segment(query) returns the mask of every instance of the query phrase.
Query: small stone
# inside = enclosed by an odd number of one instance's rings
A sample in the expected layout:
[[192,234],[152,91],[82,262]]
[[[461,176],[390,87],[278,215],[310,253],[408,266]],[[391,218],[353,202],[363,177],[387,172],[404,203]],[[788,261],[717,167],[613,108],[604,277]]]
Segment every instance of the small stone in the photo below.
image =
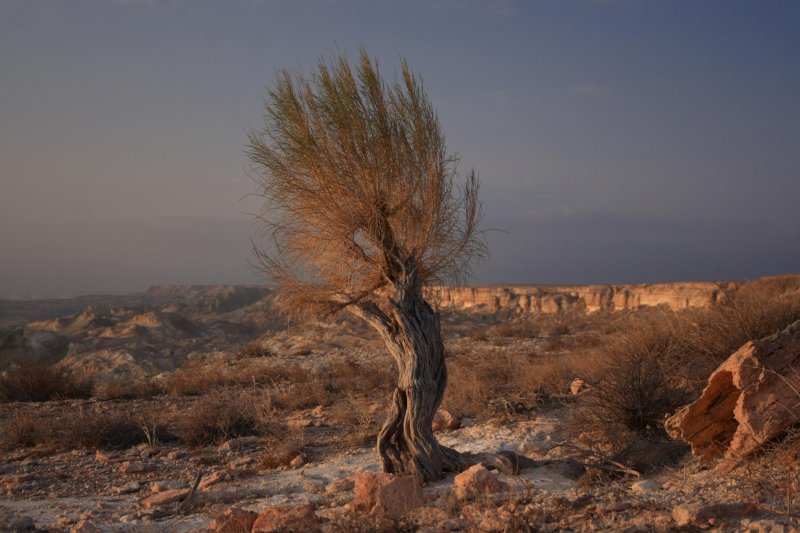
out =
[[315,513],[315,507],[310,504],[301,504],[303,505],[286,506],[262,510],[253,524],[252,533],[270,533],[289,529],[294,530],[298,530],[309,529],[319,522],[319,520]]
[[162,481],[155,481],[150,483],[149,486],[150,491],[154,493],[159,493],[168,490],[188,488],[189,484],[182,480],[164,480]]
[[223,511],[222,515],[214,519],[209,526],[210,530],[216,533],[233,533],[250,532],[259,515],[257,512],[245,510],[239,507],[234,506]]
[[325,492],[329,494],[333,494],[350,490],[353,490],[354,486],[354,481],[350,478],[346,478],[342,479],[338,479],[328,484],[325,489]]
[[286,421],[287,427],[291,429],[300,429],[314,426],[314,420],[307,418],[297,418],[295,419],[290,419]]
[[54,528],[59,529],[65,529],[75,522],[74,519],[67,516],[59,516],[53,524]]
[[118,470],[122,474],[126,474],[139,473],[143,472],[147,469],[144,464],[140,462],[126,461],[121,463]]
[[220,471],[213,472],[207,476],[203,478],[199,486],[200,489],[205,489],[215,484],[225,481],[230,480],[232,477],[230,473],[226,470],[218,470]]
[[251,456],[245,456],[243,457],[239,457],[228,463],[228,468],[233,469],[238,469],[247,466],[251,465],[256,462],[255,458]]
[[140,482],[136,481],[132,481],[114,489],[116,493],[123,494],[128,494],[137,492],[141,490],[142,486]]
[[185,498],[190,493],[190,489],[186,488],[187,489],[173,489],[164,491],[144,499],[141,504],[145,507],[155,507],[176,502]]
[[243,446],[242,440],[238,438],[234,438],[225,442],[218,447],[217,452],[229,452],[241,450]]
[[587,384],[583,379],[579,378],[575,378],[570,385],[570,391],[573,396],[577,395],[587,389]]
[[174,450],[168,453],[167,452],[166,458],[169,460],[177,460],[182,459],[188,456],[189,455],[187,451],[183,450]]
[[453,489],[455,496],[459,499],[473,499],[480,495],[499,492],[507,488],[506,484],[498,480],[496,475],[491,472],[482,465],[476,464],[454,477],[454,482]]
[[70,529],[70,533],[102,533],[102,530],[96,525],[92,522],[88,520],[82,519],[74,526]]
[[371,513],[379,513],[396,518],[401,516],[411,509],[420,506],[424,503],[421,487],[413,476],[394,476],[383,472],[374,474],[361,472],[353,476],[354,486],[354,497],[351,507]]
[[461,427],[461,420],[444,409],[440,409],[435,413],[432,425],[433,432],[439,432],[445,430],[454,430]]
[[99,462],[104,463],[111,461],[119,457],[119,453],[112,452],[105,450],[97,450],[95,454],[95,460]]
[[662,485],[656,481],[651,479],[646,480],[642,480],[635,482],[631,485],[631,490],[633,493],[640,494],[648,493],[660,490]]
[[302,466],[306,463],[306,459],[305,455],[301,452],[296,455],[289,463],[289,466],[294,469],[298,468]]
[[700,527],[711,524],[715,524],[721,520],[736,518],[740,518],[749,514],[755,510],[755,506],[748,503],[722,503],[705,505],[693,504],[676,506],[672,511],[672,518],[678,526],[685,526],[690,525]]

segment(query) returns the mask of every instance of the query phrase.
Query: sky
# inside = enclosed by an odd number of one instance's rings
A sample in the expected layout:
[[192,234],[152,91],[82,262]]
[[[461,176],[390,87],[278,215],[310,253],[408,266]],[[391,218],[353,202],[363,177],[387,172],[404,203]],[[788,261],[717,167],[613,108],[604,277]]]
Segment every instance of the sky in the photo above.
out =
[[308,73],[318,59],[341,51],[354,57],[360,45],[378,59],[383,75],[391,79],[403,56],[421,77],[440,118],[449,149],[461,156],[461,169],[474,168],[481,177],[485,235],[492,255],[476,267],[472,283],[625,283],[741,279],[800,271],[800,1],[527,0],[226,0],[0,0],[0,297],[35,297],[139,291],[156,284],[258,283],[264,281],[252,268],[251,239],[257,239],[255,184],[246,176],[246,131],[263,125],[263,100],[280,67]]

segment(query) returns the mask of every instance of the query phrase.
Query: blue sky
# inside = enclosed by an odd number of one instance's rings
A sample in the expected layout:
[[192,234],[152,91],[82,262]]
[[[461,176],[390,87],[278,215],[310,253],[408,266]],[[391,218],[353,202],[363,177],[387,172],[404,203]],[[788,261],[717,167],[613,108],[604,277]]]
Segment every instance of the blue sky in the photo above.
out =
[[307,71],[321,55],[365,47],[389,77],[403,56],[421,77],[439,114],[450,149],[462,155],[462,168],[474,167],[481,176],[486,228],[504,229],[487,233],[492,257],[476,269],[475,283],[602,283],[754,278],[763,275],[800,271],[800,2],[593,0],[528,1],[410,0],[73,1],[1,0],[0,17],[0,296],[32,296],[131,291],[162,283],[244,283],[260,281],[248,266],[257,200],[246,196],[255,189],[244,173],[246,129],[261,125],[264,95],[280,67]]

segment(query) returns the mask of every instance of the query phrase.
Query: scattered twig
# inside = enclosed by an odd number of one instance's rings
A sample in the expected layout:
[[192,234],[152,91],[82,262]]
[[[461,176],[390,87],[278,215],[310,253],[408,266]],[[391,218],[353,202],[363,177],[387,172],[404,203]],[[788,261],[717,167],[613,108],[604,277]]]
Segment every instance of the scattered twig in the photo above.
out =
[[178,505],[176,509],[176,514],[180,514],[185,508],[190,501],[194,496],[198,488],[202,478],[204,476],[204,472],[201,470],[197,475],[192,488],[190,492],[185,499],[181,501]]

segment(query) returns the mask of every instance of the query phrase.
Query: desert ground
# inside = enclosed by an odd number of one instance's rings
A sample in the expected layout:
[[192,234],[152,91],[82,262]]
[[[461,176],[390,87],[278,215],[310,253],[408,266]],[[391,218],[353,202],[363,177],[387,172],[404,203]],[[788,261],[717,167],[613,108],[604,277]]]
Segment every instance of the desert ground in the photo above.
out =
[[449,369],[449,386],[433,427],[440,442],[464,452],[513,451],[532,460],[512,474],[476,466],[421,487],[412,479],[382,475],[373,442],[385,416],[396,370],[380,339],[365,325],[346,317],[310,324],[293,323],[273,307],[274,292],[261,286],[158,287],[128,296],[90,296],[68,300],[0,301],[0,531],[177,531],[692,531],[696,530],[778,532],[800,529],[800,276],[783,276],[746,282],[574,287],[472,287],[432,289],[427,296],[439,307]]

